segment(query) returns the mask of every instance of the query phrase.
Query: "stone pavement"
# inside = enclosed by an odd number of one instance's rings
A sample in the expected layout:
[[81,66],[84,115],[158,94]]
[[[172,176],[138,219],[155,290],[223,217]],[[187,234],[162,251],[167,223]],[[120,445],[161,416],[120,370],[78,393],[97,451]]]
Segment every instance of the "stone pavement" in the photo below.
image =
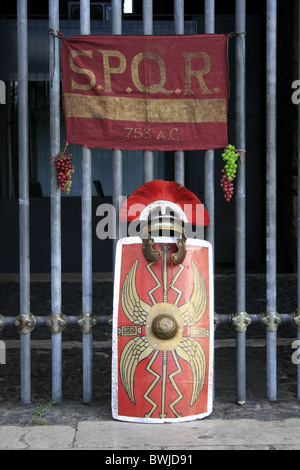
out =
[[[192,455],[191,451],[204,450],[300,450],[300,437],[299,432],[300,418],[294,418],[272,421],[263,421],[251,419],[237,419],[227,420],[207,418],[203,420],[176,424],[141,424],[112,421],[85,421],[79,422],[76,428],[69,425],[59,426],[0,426],[0,450],[100,450],[107,451],[102,454],[104,458],[121,457],[125,455],[140,455],[140,463],[150,458],[145,451],[154,451],[150,455],[157,455],[162,451],[168,455]],[[144,452],[141,454],[135,454],[135,450]]]

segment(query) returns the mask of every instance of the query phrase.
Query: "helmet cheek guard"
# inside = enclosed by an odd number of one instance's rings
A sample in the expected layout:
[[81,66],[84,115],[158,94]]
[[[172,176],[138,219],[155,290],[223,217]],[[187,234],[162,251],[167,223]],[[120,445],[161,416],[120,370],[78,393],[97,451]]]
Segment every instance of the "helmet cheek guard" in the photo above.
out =
[[154,241],[149,235],[147,239],[143,239],[142,246],[143,254],[145,259],[149,262],[155,262],[159,259],[161,258],[161,252],[158,250],[154,250],[153,247]]
[[184,260],[186,255],[186,246],[185,248],[186,241],[186,237],[183,235],[176,243],[177,247],[177,251],[171,255],[172,262],[178,265],[183,263]]

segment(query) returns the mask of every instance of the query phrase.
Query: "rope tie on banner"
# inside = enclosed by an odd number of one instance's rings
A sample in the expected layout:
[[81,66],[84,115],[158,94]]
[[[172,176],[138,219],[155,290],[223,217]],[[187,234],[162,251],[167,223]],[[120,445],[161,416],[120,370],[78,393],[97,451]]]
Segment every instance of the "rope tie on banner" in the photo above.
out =
[[246,34],[246,32],[231,32],[233,33],[229,33],[227,37],[227,60],[228,68],[227,66],[228,85],[228,96],[230,100],[230,89],[229,70],[229,39],[233,37],[237,37],[241,40],[242,46],[242,54],[243,60],[245,63],[244,45],[243,36],[241,36]]
[[57,34],[55,34],[54,30],[51,28],[50,28],[47,33],[47,37],[48,36],[53,38],[53,60],[54,60],[50,78],[50,87],[52,88],[53,81],[55,68],[56,64],[55,63],[55,38],[62,39],[63,39],[63,36],[61,32],[57,32]]
[[51,28],[49,29],[47,34],[52,37],[60,39],[63,39],[64,37],[62,33],[58,31],[57,30],[57,34],[55,34],[54,30]]
[[236,152],[239,153],[240,158],[241,162],[242,163],[243,163],[242,158],[240,154],[240,152],[242,152],[246,153],[246,150],[242,149],[235,149]]
[[242,46],[242,56],[245,63],[244,45],[244,43],[243,36],[241,36],[246,34],[246,32],[233,32],[228,35],[229,38],[233,37],[237,37],[241,40]]

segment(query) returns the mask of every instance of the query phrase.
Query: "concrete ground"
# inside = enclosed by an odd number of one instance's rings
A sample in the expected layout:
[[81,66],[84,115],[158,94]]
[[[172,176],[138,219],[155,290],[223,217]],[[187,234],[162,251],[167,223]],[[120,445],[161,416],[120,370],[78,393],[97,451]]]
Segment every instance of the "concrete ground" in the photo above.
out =
[[[103,450],[102,455],[104,459],[115,459],[110,463],[115,463],[125,455],[137,459],[139,464],[144,463],[154,463],[159,455],[179,456],[179,462],[173,456],[173,465],[182,461],[185,455],[187,465],[199,456],[193,452],[200,450],[300,450],[299,418],[291,418],[286,420],[264,421],[250,419],[214,420],[207,419],[199,421],[177,424],[162,425],[158,424],[140,424],[111,421],[80,421],[76,428],[70,425],[26,426],[0,426],[0,450]],[[136,466],[134,460],[131,466]],[[138,453],[134,451],[144,451]]]

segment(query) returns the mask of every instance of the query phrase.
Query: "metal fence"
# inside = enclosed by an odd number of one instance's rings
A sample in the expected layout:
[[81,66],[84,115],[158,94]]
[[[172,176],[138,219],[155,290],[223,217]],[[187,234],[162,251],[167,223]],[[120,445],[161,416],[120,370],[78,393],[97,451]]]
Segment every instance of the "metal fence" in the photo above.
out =
[[[107,322],[107,317],[93,316],[92,269],[92,241],[91,152],[87,148],[82,148],[82,316],[66,318],[62,313],[61,216],[61,195],[56,180],[55,162],[51,159],[51,316],[47,318],[32,315],[30,309],[29,198],[28,104],[27,0],[17,0],[18,49],[19,117],[19,183],[20,313],[18,318],[0,316],[0,327],[17,324],[20,334],[21,391],[21,401],[28,404],[31,400],[31,329],[47,323],[51,331],[52,343],[52,397],[57,401],[61,400],[62,380],[62,330],[66,324],[78,323],[82,329],[83,355],[83,400],[86,404],[92,401],[92,382],[93,326]],[[236,207],[235,234],[236,258],[236,306],[234,315],[216,315],[216,323],[232,322],[236,331],[236,401],[241,404],[246,402],[246,331],[249,323],[262,322],[266,329],[267,398],[275,401],[277,397],[276,356],[277,329],[280,322],[293,320],[300,340],[300,279],[298,275],[298,313],[292,318],[291,314],[277,314],[276,301],[276,87],[277,0],[266,0],[266,221],[266,313],[249,316],[246,311],[246,252],[245,235],[246,231],[245,192],[246,153],[238,170],[235,201]],[[246,0],[236,0],[235,31],[242,34],[242,40],[236,40],[236,86],[235,109],[236,115],[235,142],[237,148],[246,150],[245,98],[246,92],[245,70],[246,26]],[[59,39],[55,36],[49,48],[49,73],[52,83],[50,89],[50,130],[51,142],[50,155],[56,155],[60,150],[60,76]],[[210,223],[205,237],[214,246],[215,219],[214,184],[214,151],[209,149],[205,153],[205,203],[210,216]],[[113,203],[116,209],[122,192],[122,152],[114,149],[112,161],[113,187]],[[122,0],[112,0],[112,34],[122,35]],[[80,0],[80,34],[90,34],[90,0]],[[184,0],[174,0],[174,34],[184,34]],[[145,35],[153,35],[153,17],[152,0],[143,0],[143,26]],[[205,33],[215,33],[215,0],[205,0]],[[59,0],[49,0],[49,29],[59,32]],[[175,180],[184,185],[184,152],[178,151],[175,155]],[[153,152],[144,151],[144,181],[153,179]],[[298,365],[298,398],[300,398],[300,369]],[[300,203],[298,209],[298,230],[300,230]],[[300,194],[300,173],[298,183],[298,194]],[[297,253],[300,264],[300,246]]]

